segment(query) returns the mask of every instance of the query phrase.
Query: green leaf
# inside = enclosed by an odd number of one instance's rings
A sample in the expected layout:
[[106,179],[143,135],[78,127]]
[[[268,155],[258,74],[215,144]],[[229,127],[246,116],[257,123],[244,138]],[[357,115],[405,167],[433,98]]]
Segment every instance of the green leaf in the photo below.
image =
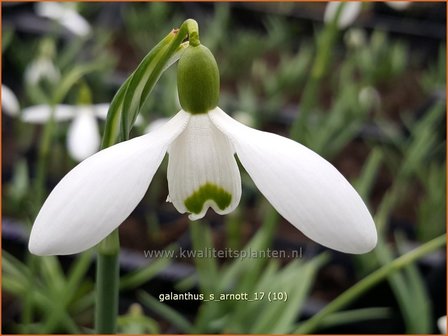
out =
[[377,307],[379,308],[366,308],[351,310],[344,311],[335,313],[328,316],[322,321],[321,326],[325,328],[351,324],[359,322],[367,321],[371,321],[377,319],[383,319],[387,318],[391,316],[391,309],[389,308]]
[[[408,328],[407,333],[415,333],[426,334],[431,333],[433,317],[430,299],[422,276],[416,264],[411,264],[403,270],[403,274],[407,283],[408,294],[412,299],[412,305],[410,321],[407,321]],[[398,249],[401,254],[405,253],[405,242],[403,237],[398,234],[396,238]]]
[[61,103],[71,88],[82,78],[87,74],[93,72],[97,71],[103,68],[104,65],[100,63],[93,63],[89,64],[85,64],[76,66],[62,78],[59,84],[56,88],[52,101],[53,105],[56,105]]
[[[141,285],[149,281],[164,269],[171,264],[171,260],[167,258],[159,258],[153,260],[150,264],[138,270],[128,274],[124,276],[120,279],[120,290],[126,290],[136,288]],[[174,249],[173,245],[170,249]]]
[[364,200],[368,199],[370,192],[379,170],[381,163],[383,159],[383,152],[378,148],[374,148],[369,155],[367,161],[363,166],[361,174],[357,180],[354,184],[356,189],[360,195]]
[[328,316],[344,308],[354,300],[358,298],[369,289],[392,274],[411,264],[425,255],[445,245],[446,245],[446,233],[397,258],[378,269],[367,276],[348,289],[328,304],[320,311],[311,318],[301,323],[299,327],[293,331],[296,333],[302,334],[307,333],[311,333],[318,328],[324,319]]
[[137,296],[142,303],[149,308],[155,312],[171,323],[184,333],[191,333],[193,329],[191,323],[179,313],[167,305],[160,302],[145,291],[138,291]]
[[[194,260],[197,270],[201,292],[207,295],[214,293],[219,278],[218,275],[218,266],[215,258],[208,257],[204,254],[204,256],[194,256]],[[205,253],[213,248],[212,235],[210,228],[207,224],[199,221],[190,222],[190,232],[193,246],[193,250],[195,253]]]
[[269,302],[258,318],[258,322],[251,331],[251,333],[289,333],[292,329],[297,319],[305,301],[306,296],[310,289],[317,271],[327,258],[324,254],[306,263],[294,262],[290,263],[286,269],[282,273],[280,279],[277,279],[276,285],[268,289],[272,292],[286,292],[289,298],[285,301]]

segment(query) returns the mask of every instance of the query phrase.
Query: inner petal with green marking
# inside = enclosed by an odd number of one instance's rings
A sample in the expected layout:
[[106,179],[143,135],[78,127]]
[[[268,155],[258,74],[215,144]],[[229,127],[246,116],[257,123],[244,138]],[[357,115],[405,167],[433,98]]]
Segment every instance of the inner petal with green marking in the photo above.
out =
[[233,196],[222,188],[212,183],[207,182],[207,183],[203,185],[184,201],[184,203],[188,211],[195,214],[199,214],[203,209],[204,205],[207,201],[213,201],[217,205],[220,210],[226,209],[230,204]]
[[183,132],[171,145],[169,149],[168,176],[169,199],[180,213],[189,213],[190,220],[196,220],[204,217],[209,207],[219,214],[228,214],[236,208],[241,198],[241,179],[239,171],[234,155],[233,147],[225,135],[220,132],[211,122],[207,114],[197,114],[191,116],[188,125]]

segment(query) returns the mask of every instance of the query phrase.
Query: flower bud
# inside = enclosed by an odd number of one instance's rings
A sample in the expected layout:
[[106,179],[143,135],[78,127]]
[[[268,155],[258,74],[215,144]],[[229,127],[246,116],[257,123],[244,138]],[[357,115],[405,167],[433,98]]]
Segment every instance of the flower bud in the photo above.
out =
[[215,58],[208,48],[202,45],[194,46],[190,45],[183,53],[178,63],[177,81],[180,104],[184,111],[194,114],[206,113],[218,106],[220,85],[219,80],[219,70]]

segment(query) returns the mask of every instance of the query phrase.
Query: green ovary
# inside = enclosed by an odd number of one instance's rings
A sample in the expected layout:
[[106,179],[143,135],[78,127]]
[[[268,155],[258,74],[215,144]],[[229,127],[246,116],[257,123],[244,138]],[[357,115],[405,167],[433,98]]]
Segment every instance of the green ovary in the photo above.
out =
[[214,184],[210,183],[207,183],[203,185],[184,201],[184,203],[188,211],[195,214],[199,214],[203,208],[204,204],[207,200],[213,200],[219,208],[219,209],[223,210],[229,206],[231,202],[232,195],[226,191],[222,188]]

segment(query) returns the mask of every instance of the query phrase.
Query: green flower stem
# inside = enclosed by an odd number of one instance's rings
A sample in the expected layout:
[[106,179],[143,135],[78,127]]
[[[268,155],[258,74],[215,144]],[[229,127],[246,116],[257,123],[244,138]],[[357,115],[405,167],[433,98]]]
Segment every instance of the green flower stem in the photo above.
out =
[[36,207],[34,213],[38,214],[38,210],[43,203],[45,196],[46,175],[48,159],[53,138],[55,125],[55,121],[53,116],[54,112],[54,104],[52,107],[52,116],[49,121],[45,125],[43,131],[43,135],[39,145],[39,149],[37,167],[36,177],[34,182],[35,194],[34,199]]
[[118,299],[119,277],[119,249],[120,251],[118,229],[114,231],[98,245],[96,284],[95,329],[97,334],[112,334],[116,333],[116,326],[118,311]]
[[[33,295],[35,290],[33,281],[29,281],[26,286],[27,286],[24,297],[23,302],[23,306],[21,318],[21,322],[23,326],[20,333],[27,334],[34,332],[30,329],[33,321],[34,310]],[[35,275],[37,274],[37,261],[35,256],[31,254],[27,254],[26,260],[26,264],[29,268],[30,274]]]
[[[198,274],[200,290],[207,296],[213,292],[213,288],[217,285],[218,277],[217,279],[218,271],[216,262],[214,258],[200,257],[194,256],[194,261]],[[190,221],[189,225],[193,251],[197,253],[201,251],[206,251],[211,248],[213,248],[213,244],[211,234],[209,228],[202,221]]]
[[345,4],[341,3],[334,18],[333,22],[326,24],[318,39],[316,56],[312,66],[309,80],[307,82],[302,95],[300,107],[300,111],[292,126],[290,133],[290,137],[294,140],[302,142],[305,140],[306,130],[310,112],[315,105],[317,96],[321,81],[326,73],[333,53],[333,50],[338,32],[338,27],[337,23],[340,15]]
[[189,37],[189,44],[194,47],[200,45],[199,34],[199,30],[198,25],[196,21],[192,19],[187,19],[182,25],[186,27]]
[[446,233],[403,255],[389,263],[383,266],[363,279],[347,290],[330,303],[318,313],[308,320],[302,323],[299,328],[294,331],[294,333],[301,334],[308,334],[315,331],[326,317],[344,308],[368,290],[393,273],[403,268],[419,259],[425,255],[441,247],[446,244]]

